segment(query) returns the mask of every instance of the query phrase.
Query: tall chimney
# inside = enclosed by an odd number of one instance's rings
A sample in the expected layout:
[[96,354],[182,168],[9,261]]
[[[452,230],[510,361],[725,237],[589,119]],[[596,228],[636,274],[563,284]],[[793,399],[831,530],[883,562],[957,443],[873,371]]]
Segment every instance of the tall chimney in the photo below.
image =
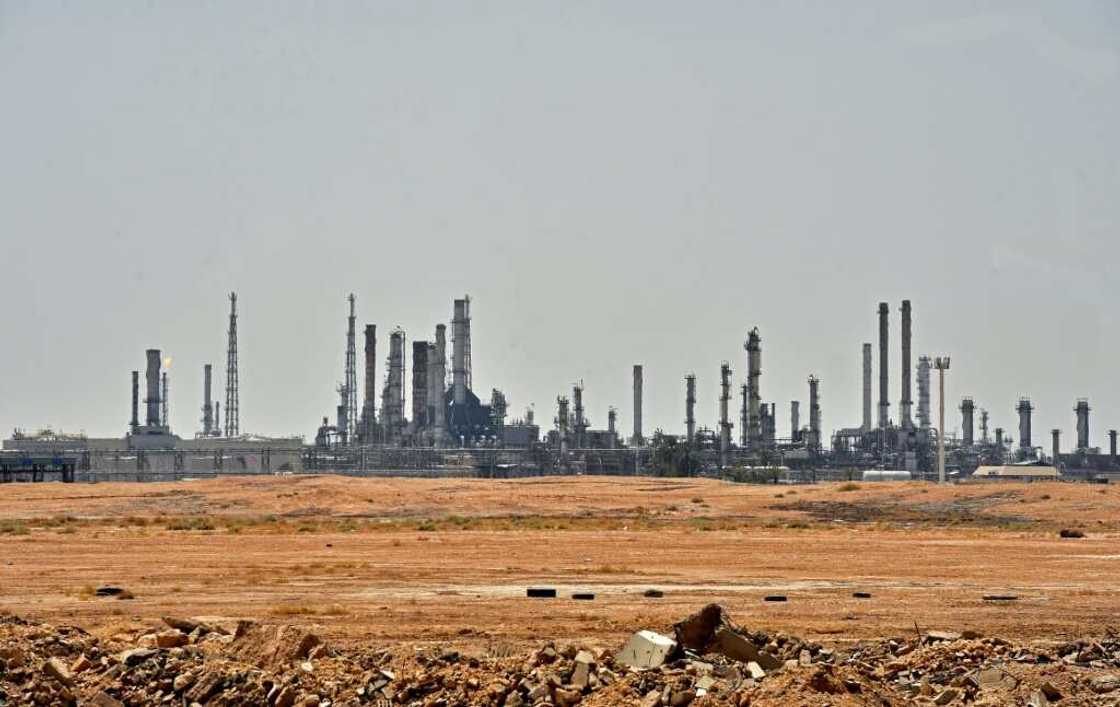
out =
[[613,449],[617,448],[617,433],[616,429],[617,413],[615,407],[611,406],[608,410],[608,448]]
[[720,466],[726,466],[728,462],[728,455],[730,448],[731,425],[729,415],[730,388],[731,382],[731,371],[729,363],[725,361],[721,363],[721,390],[719,410],[720,414]]
[[146,407],[146,425],[150,427],[158,427],[160,423],[160,380],[161,354],[159,349],[149,349],[146,353],[147,362],[146,373],[146,389],[147,395],[145,399]]
[[1033,409],[1031,402],[1029,398],[1021,398],[1018,404],[1017,409],[1019,416],[1019,448],[1024,452],[1028,452],[1032,449],[1031,430],[1031,413]]
[[1004,439],[1003,435],[1004,431],[1003,428],[996,427],[994,431],[995,435],[995,443],[998,450],[1002,451],[1004,447]]
[[633,436],[631,442],[632,446],[637,447],[645,446],[642,431],[643,375],[643,367],[640,363],[633,366]]
[[361,418],[361,428],[359,432],[359,441],[372,444],[376,420],[377,393],[376,366],[376,324],[367,324],[364,329],[364,387],[363,404]]
[[862,347],[863,367],[863,386],[862,390],[863,396],[863,406],[862,429],[865,432],[869,432],[872,428],[872,378],[873,374],[872,369],[872,343],[864,343]]
[[748,422],[749,418],[748,407],[749,394],[747,384],[743,383],[740,387],[741,400],[740,417],[740,447],[746,449],[748,442]]
[[686,388],[686,442],[691,445],[695,442],[695,419],[694,414],[695,400],[695,374],[689,374],[685,376]]
[[222,431],[220,421],[221,421],[220,408],[220,402],[216,401],[214,403],[214,412],[215,428],[213,432],[214,436],[221,436]]
[[889,425],[889,365],[888,361],[889,351],[889,308],[887,302],[881,302],[878,310],[879,318],[879,362],[880,370],[879,421],[879,429],[886,429]]
[[795,400],[790,402],[791,416],[791,420],[790,424],[791,428],[791,434],[790,438],[792,442],[796,442],[800,441],[800,402]]
[[985,409],[981,409],[980,414],[981,444],[987,445],[990,441],[988,432],[989,424],[989,412]]
[[901,385],[902,397],[900,403],[900,424],[905,429],[913,428],[912,411],[911,384],[911,304],[910,300],[903,300],[901,308],[902,326],[902,334]]
[[745,348],[747,352],[748,364],[748,444],[752,450],[756,450],[760,447],[762,439],[761,399],[760,390],[761,360],[761,341],[757,326],[749,332]]
[[411,427],[417,433],[427,429],[429,422],[427,418],[428,402],[428,341],[414,341],[412,345],[412,414]]
[[139,410],[139,372],[134,370],[131,375],[132,379],[131,398],[131,413],[130,428],[132,432],[135,432],[139,425],[139,420],[138,416]]
[[1114,463],[1116,462],[1117,454],[1117,430],[1113,429],[1114,430],[1109,430],[1110,448],[1110,455]]
[[212,383],[212,364],[204,364],[204,399],[202,411],[203,415],[203,435],[208,437],[212,434],[213,424]]
[[429,386],[434,386],[435,413],[434,418],[434,430],[435,446],[441,446],[446,442],[447,432],[446,413],[447,409],[446,396],[446,326],[439,323],[436,327],[435,342],[435,352],[436,360],[433,369],[435,373],[435,379],[429,382]]
[[1074,410],[1076,414],[1077,442],[1077,450],[1082,451],[1086,450],[1090,447],[1089,436],[1089,416],[1090,408],[1087,399],[1079,399]]
[[466,401],[467,381],[467,352],[469,344],[469,324],[467,304],[468,299],[455,299],[452,324],[453,362],[453,399],[456,406],[464,405]]
[[1055,467],[1060,466],[1060,429],[1054,428],[1052,431],[1052,462]]
[[165,370],[162,374],[161,389],[161,410],[160,414],[161,424],[165,427],[169,427],[168,421],[169,417],[169,399],[168,374]]
[[974,400],[970,397],[963,398],[960,406],[960,410],[962,414],[962,443],[964,447],[972,447],[974,444]]

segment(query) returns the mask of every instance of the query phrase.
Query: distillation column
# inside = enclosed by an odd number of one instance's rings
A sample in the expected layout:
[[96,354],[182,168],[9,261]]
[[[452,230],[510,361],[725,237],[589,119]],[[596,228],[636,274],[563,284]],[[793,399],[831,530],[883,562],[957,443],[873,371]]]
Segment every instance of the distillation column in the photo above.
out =
[[820,450],[822,445],[821,433],[821,412],[819,386],[820,380],[815,376],[811,375],[808,380],[809,385],[810,425],[810,438],[809,443],[811,448],[815,450]]
[[615,407],[611,406],[608,410],[608,449],[615,449],[617,446],[617,432],[616,428],[617,420],[617,411]]
[[436,327],[435,340],[435,355],[434,378],[429,383],[429,387],[433,390],[435,406],[434,417],[434,443],[436,447],[442,447],[447,441],[447,428],[446,413],[447,409],[446,396],[446,325],[439,323]]
[[363,403],[358,440],[367,444],[374,442],[374,433],[376,422],[376,324],[367,324],[364,329],[364,390]]
[[791,420],[791,441],[795,443],[801,440],[800,429],[800,418],[799,401],[794,400],[790,402]]
[[557,398],[558,412],[556,420],[560,449],[560,453],[561,463],[566,460],[568,453],[568,430],[569,402],[567,398],[561,396]]
[[761,341],[757,326],[749,332],[745,348],[747,352],[748,364],[748,416],[747,420],[748,430],[748,445],[751,450],[756,450],[760,448],[762,439],[762,424],[760,407],[761,403],[760,386],[761,364]]
[[131,375],[132,382],[131,395],[131,419],[129,425],[131,432],[134,434],[139,426],[139,372],[134,370]]
[[1052,462],[1055,467],[1060,466],[1060,436],[1061,430],[1055,427],[1052,431]]
[[878,425],[880,429],[886,429],[889,425],[889,366],[888,362],[889,350],[889,335],[888,331],[889,307],[886,302],[881,302],[878,310],[879,332],[879,369],[880,376],[879,414]]
[[203,417],[203,428],[202,432],[204,436],[211,437],[214,421],[213,416],[212,393],[212,364],[204,364],[204,400],[202,409]]
[[467,304],[468,299],[454,299],[454,310],[452,324],[453,359],[452,363],[453,389],[453,401],[456,406],[461,406],[466,404],[467,378],[467,355],[469,332],[469,324]]
[[931,361],[929,356],[921,356],[919,359],[917,375],[918,399],[918,410],[917,414],[919,425],[922,430],[928,431],[931,427],[930,416],[930,381]]
[[721,467],[727,465],[727,458],[730,447],[731,433],[731,425],[729,417],[729,410],[731,375],[731,370],[728,362],[722,362],[720,373],[721,378],[720,413],[720,461]]
[[581,381],[573,386],[574,427],[575,437],[575,448],[580,449],[585,447],[585,437],[586,424],[584,415],[583,396],[583,385]]
[[689,445],[695,444],[695,422],[694,411],[696,399],[695,398],[695,385],[696,379],[695,374],[689,374],[685,376],[686,388],[686,416],[685,420],[686,428],[686,440]]
[[902,330],[901,355],[901,379],[900,424],[905,430],[913,428],[912,411],[911,384],[911,341],[912,337],[911,322],[911,300],[903,300],[901,308]]
[[1117,430],[1113,429],[1114,430],[1109,430],[1110,448],[1110,455],[1112,459],[1113,463],[1115,463],[1117,458]]
[[418,435],[427,430],[430,424],[428,417],[428,386],[429,368],[428,355],[429,345],[427,341],[414,341],[412,345],[412,419],[410,424],[414,434]]

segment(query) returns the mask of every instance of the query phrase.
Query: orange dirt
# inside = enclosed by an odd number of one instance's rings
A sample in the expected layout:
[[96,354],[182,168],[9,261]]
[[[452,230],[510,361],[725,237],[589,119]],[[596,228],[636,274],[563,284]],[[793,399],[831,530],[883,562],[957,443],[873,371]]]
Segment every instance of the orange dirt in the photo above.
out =
[[[975,629],[989,634],[1028,639],[1096,635],[1120,619],[1120,488],[1060,483],[938,487],[917,483],[782,487],[737,485],[713,481],[606,477],[553,477],[505,481],[368,479],[308,476],[228,478],[167,484],[14,484],[0,488],[0,608],[33,618],[109,632],[167,614],[305,622],[335,640],[442,641],[521,645],[553,638],[614,645],[635,628],[663,627],[707,602],[722,601],[742,625],[832,642],[910,634],[916,629]],[[130,601],[94,598],[91,589],[102,583],[125,587],[136,596]],[[527,600],[526,586],[557,586],[558,600]],[[1057,537],[1061,527],[1079,527],[1088,537],[1071,541]],[[984,602],[985,594],[1016,594],[1015,603]],[[595,592],[594,601],[572,601],[572,591]],[[648,586],[665,590],[664,599],[643,598]],[[786,594],[787,603],[764,603],[767,594]],[[872,599],[854,599],[852,591],[868,591]]]

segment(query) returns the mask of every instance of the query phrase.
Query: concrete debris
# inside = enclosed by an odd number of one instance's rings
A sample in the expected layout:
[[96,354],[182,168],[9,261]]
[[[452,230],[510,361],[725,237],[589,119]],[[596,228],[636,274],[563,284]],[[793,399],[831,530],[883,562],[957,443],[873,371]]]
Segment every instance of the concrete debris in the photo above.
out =
[[[712,605],[672,627],[676,637],[640,630],[617,656],[601,647],[549,643],[527,652],[505,651],[495,656],[487,646],[468,643],[377,646],[363,643],[340,648],[301,628],[244,622],[230,635],[180,622],[173,630],[188,638],[188,644],[167,648],[137,645],[142,639],[169,631],[170,621],[100,639],[71,626],[51,626],[0,614],[0,704],[117,707],[147,705],[310,707],[412,706],[419,707],[601,707],[624,704],[651,707],[770,707],[793,704],[844,706],[901,704],[952,705],[1067,705],[1112,704],[1120,693],[1120,637],[1114,635],[1060,643],[1016,643],[992,637],[943,636],[934,642],[911,634],[893,639],[841,644],[831,648],[780,633],[769,634],[736,627],[720,607]],[[742,659],[756,653],[769,662]]]
[[656,668],[665,664],[669,658],[677,649],[677,642],[666,636],[647,630],[643,630],[634,634],[623,648],[615,657],[616,661],[623,665],[640,670]]

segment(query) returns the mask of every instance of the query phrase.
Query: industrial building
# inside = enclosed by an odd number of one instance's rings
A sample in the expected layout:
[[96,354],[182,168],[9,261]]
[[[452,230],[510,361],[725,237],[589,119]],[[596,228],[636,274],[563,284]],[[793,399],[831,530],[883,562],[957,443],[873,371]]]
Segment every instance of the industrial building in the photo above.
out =
[[[881,301],[875,310],[879,341],[860,343],[862,416],[858,424],[825,434],[821,378],[806,371],[806,398],[788,400],[789,435],[778,436],[779,404],[766,397],[763,379],[763,337],[759,327],[747,327],[739,366],[725,359],[700,376],[691,371],[682,377],[683,433],[643,430],[644,364],[632,364],[632,430],[626,439],[618,431],[618,408],[607,403],[606,427],[594,426],[586,404],[596,396],[579,381],[557,395],[551,427],[543,431],[530,404],[521,418],[508,419],[509,402],[503,389],[492,388],[483,396],[475,391],[471,342],[472,302],[468,296],[452,300],[449,322],[434,322],[430,338],[408,341],[404,328],[390,328],[380,379],[378,369],[378,324],[364,324],[362,385],[357,366],[358,301],[348,295],[341,382],[335,385],[339,401],[332,415],[324,416],[310,445],[299,438],[267,438],[241,434],[237,295],[230,293],[224,407],[212,397],[213,369],[204,363],[199,430],[187,439],[174,433],[168,423],[170,374],[159,348],[146,350],[142,392],[140,370],[131,371],[131,417],[123,437],[96,439],[51,432],[17,433],[4,442],[0,479],[172,478],[188,475],[322,471],[363,474],[510,475],[545,473],[698,473],[750,478],[757,470],[781,468],[804,479],[849,477],[853,470],[905,473],[916,479],[934,479],[939,434],[931,415],[931,370],[944,374],[942,360],[920,353],[914,366],[912,302],[904,299],[899,306],[897,400],[891,400],[891,305]],[[1034,404],[1026,394],[1004,410],[1017,416],[1018,440],[1012,440],[1000,426],[990,435],[991,413],[967,395],[951,405],[960,413],[960,435],[943,437],[949,474],[964,479],[981,467],[988,476],[1006,477],[1010,468],[1038,478],[1043,467],[1052,467],[1065,478],[1120,479],[1116,430],[1110,430],[1108,452],[1091,445],[1089,400],[1081,397],[1074,402],[1075,446],[1063,453],[1060,430],[1053,430],[1050,449],[1037,446],[1032,427]],[[718,402],[716,418],[705,425],[697,416],[697,398]],[[740,402],[737,418],[732,420],[732,391]],[[699,384],[709,380],[709,398]]]

